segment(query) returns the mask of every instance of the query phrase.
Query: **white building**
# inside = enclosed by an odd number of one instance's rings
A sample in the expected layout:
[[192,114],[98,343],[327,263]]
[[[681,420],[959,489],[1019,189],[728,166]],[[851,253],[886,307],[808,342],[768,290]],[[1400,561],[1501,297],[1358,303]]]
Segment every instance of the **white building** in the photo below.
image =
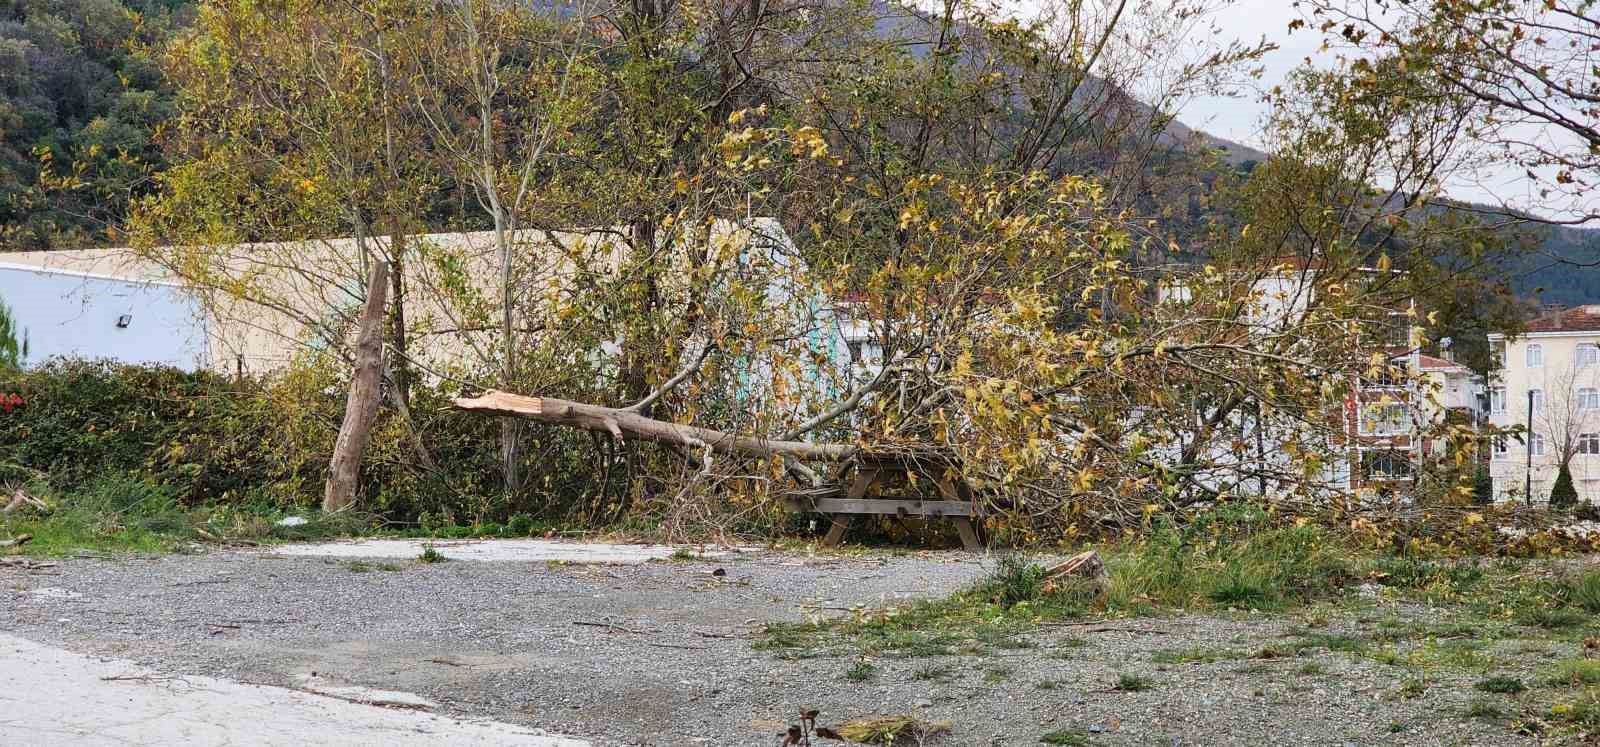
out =
[[1526,487],[1531,481],[1531,497],[1535,503],[1547,501],[1562,460],[1566,457],[1580,501],[1600,501],[1600,305],[1586,305],[1550,314],[1528,323],[1525,333],[1512,340],[1501,334],[1489,334],[1490,343],[1500,357],[1501,373],[1489,389],[1489,421],[1500,428],[1523,426],[1528,432],[1521,438],[1498,438],[1491,448],[1491,474],[1497,499],[1524,500],[1529,494]]
[[168,365],[188,370],[210,366],[206,317],[196,298],[179,284],[136,276],[117,276],[50,267],[0,262],[0,301],[8,306],[26,351],[23,364],[55,357],[108,358],[128,363]]

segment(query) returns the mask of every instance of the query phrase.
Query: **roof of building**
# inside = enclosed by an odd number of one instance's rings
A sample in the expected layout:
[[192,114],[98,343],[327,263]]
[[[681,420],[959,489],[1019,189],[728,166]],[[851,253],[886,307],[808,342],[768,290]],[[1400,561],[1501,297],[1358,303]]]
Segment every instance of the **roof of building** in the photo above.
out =
[[1600,305],[1590,304],[1550,313],[1528,322],[1525,329],[1526,334],[1600,331]]
[[1469,370],[1464,366],[1456,362],[1441,358],[1425,355],[1419,355],[1420,361],[1420,366],[1423,371],[1458,372],[1468,372]]

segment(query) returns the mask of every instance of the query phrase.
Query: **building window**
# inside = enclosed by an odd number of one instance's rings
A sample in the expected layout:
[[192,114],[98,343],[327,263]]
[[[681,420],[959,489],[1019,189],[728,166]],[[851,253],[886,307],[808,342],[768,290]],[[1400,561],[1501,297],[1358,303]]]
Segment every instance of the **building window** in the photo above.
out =
[[1578,407],[1579,411],[1584,411],[1600,409],[1600,389],[1584,387],[1579,389],[1577,393]]
[[1593,365],[1600,364],[1600,345],[1592,344],[1581,344],[1577,346],[1575,355],[1576,365],[1580,367],[1585,367]]
[[1394,402],[1373,403],[1364,408],[1359,425],[1359,434],[1379,436],[1404,434],[1408,429],[1408,411],[1404,404]]
[[1543,365],[1543,355],[1542,346],[1537,344],[1532,344],[1527,346],[1525,354],[1526,368],[1541,368]]
[[1495,436],[1492,440],[1492,454],[1494,459],[1505,459],[1509,457],[1509,446],[1507,437],[1502,436]]
[[1509,367],[1508,352],[1508,347],[1506,343],[1502,342],[1496,345],[1495,352],[1496,358],[1499,364],[1499,368],[1503,370]]
[[1545,437],[1539,434],[1531,434],[1528,441],[1528,446],[1530,455],[1536,457],[1541,457],[1545,455]]
[[1532,389],[1529,393],[1529,406],[1531,414],[1537,415],[1542,412],[1544,404],[1544,395],[1541,389]]
[[1374,450],[1361,452],[1362,471],[1366,478],[1372,480],[1401,480],[1410,479],[1412,472],[1411,464],[1403,453],[1389,450]]
[[1591,455],[1600,454],[1600,433],[1584,433],[1579,436],[1577,443],[1577,453]]
[[1496,414],[1502,414],[1507,411],[1506,390],[1504,386],[1496,386],[1489,389],[1490,409],[1491,413]]

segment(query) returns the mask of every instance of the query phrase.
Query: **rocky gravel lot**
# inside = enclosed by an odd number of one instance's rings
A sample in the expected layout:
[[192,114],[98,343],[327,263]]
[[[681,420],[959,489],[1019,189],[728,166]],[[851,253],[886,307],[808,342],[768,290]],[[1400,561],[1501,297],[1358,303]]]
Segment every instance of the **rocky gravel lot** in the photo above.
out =
[[[158,670],[293,687],[307,678],[414,693],[439,703],[453,715],[491,718],[589,739],[598,745],[774,745],[789,716],[802,708],[820,708],[824,724],[875,714],[909,713],[951,726],[937,745],[1033,745],[1049,734],[1061,744],[1192,745],[1245,744],[1314,745],[1534,743],[1491,719],[1465,717],[1480,671],[1432,671],[1425,682],[1407,684],[1405,669],[1338,649],[1339,635],[1367,633],[1378,617],[1428,619],[1428,609],[1395,605],[1321,623],[1326,645],[1307,644],[1303,619],[1249,614],[1059,624],[1038,628],[1015,646],[944,656],[882,656],[866,662],[838,651],[758,651],[763,625],[952,591],[982,575],[985,563],[966,555],[937,553],[828,558],[761,550],[710,560],[620,566],[514,562],[368,561],[215,551],[162,557],[69,559],[45,569],[0,568],[0,629],[77,652],[133,659]],[[1493,644],[1533,669],[1571,644],[1501,640]],[[1288,656],[1263,658],[1225,654],[1293,643]],[[1122,692],[1114,687],[1122,674],[1140,676],[1149,689]]]

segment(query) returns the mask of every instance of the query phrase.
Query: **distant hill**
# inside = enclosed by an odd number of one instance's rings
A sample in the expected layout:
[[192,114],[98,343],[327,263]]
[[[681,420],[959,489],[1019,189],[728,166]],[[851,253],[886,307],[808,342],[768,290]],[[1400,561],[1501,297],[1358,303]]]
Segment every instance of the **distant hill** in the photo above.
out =
[[1538,249],[1527,258],[1524,270],[1510,277],[1512,286],[1519,296],[1544,304],[1574,305],[1600,303],[1600,228],[1576,228],[1563,226],[1535,229],[1546,234]]

